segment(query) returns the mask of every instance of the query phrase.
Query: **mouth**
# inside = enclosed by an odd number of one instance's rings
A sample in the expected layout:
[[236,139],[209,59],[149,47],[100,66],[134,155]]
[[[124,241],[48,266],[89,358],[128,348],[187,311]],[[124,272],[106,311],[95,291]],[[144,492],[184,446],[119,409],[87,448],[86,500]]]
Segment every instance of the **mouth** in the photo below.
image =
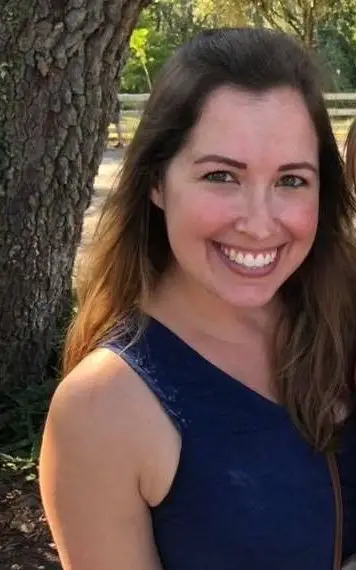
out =
[[228,265],[231,268],[246,275],[261,276],[268,274],[274,269],[278,262],[282,246],[273,249],[260,251],[255,251],[241,250],[215,241],[213,244],[219,255]]

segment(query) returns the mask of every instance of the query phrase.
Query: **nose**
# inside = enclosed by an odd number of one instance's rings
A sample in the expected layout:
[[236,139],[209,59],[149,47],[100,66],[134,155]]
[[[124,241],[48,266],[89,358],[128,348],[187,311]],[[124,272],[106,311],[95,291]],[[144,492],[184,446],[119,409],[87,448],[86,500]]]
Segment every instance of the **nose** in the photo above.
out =
[[235,228],[239,233],[243,233],[252,238],[262,240],[266,239],[275,233],[278,227],[278,222],[274,209],[273,199],[267,191],[253,191],[248,193],[245,199],[245,204],[242,210],[237,217],[235,224]]

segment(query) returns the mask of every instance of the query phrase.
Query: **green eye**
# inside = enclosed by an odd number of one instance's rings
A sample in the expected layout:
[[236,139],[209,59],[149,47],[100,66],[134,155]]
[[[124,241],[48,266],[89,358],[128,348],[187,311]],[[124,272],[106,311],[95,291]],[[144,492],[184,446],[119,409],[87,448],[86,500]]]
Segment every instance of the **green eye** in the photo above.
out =
[[292,175],[286,175],[279,179],[278,183],[277,181],[277,186],[280,186],[294,188],[298,188],[303,187],[307,185],[307,181],[305,179],[298,176]]
[[234,182],[235,180],[231,175],[231,174],[226,171],[215,171],[209,173],[204,176],[204,179],[210,182],[217,183],[225,183]]

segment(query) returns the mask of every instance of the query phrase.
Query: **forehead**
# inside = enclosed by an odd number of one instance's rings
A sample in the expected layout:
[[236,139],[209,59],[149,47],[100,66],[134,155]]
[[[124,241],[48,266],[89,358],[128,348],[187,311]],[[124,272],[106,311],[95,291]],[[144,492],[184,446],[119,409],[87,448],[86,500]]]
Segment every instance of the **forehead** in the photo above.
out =
[[247,162],[256,160],[286,162],[296,159],[316,158],[318,150],[317,134],[305,103],[301,95],[290,88],[277,88],[261,93],[255,93],[231,87],[222,87],[211,94],[207,99],[202,109],[201,117],[193,129],[186,148],[190,155],[216,153],[238,158]]

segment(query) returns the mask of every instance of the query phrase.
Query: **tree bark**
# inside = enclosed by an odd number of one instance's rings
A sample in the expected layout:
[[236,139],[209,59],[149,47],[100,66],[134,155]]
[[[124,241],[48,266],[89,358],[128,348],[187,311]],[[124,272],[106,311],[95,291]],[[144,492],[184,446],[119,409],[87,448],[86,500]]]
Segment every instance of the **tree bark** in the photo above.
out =
[[94,177],[99,167],[106,138],[107,125],[116,99],[119,73],[130,35],[141,10],[150,0],[2,0],[0,18],[0,317],[0,388],[7,391],[44,380],[56,333],[57,323],[66,311],[71,289],[71,276],[76,249],[80,239],[84,213],[91,200]]

